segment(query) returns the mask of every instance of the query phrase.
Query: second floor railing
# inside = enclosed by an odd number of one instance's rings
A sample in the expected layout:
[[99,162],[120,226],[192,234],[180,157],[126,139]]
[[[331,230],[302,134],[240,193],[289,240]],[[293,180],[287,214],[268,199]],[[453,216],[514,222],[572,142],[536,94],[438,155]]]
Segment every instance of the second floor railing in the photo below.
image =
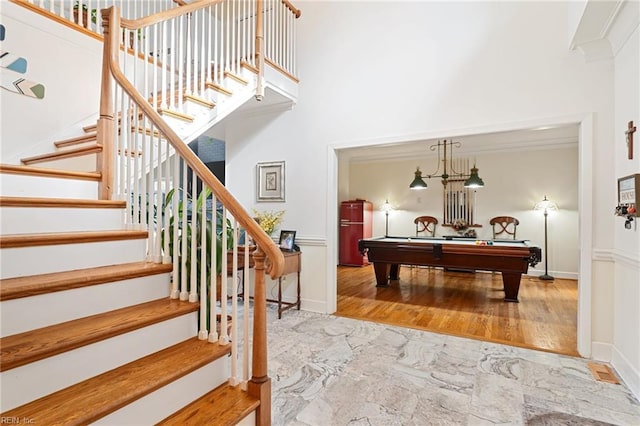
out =
[[81,28],[96,35],[102,36],[102,18],[99,10],[112,6],[119,6],[123,18],[130,19],[136,19],[176,7],[180,4],[178,0],[131,1],[127,0],[9,0],[15,3],[20,4],[38,13],[53,17],[63,23]]
[[[238,45],[220,45],[244,53],[244,58],[254,64],[260,59],[255,59],[256,46],[261,42],[266,61],[295,79],[297,75],[296,56],[296,20],[302,13],[289,0],[227,0],[219,3],[219,8],[232,25],[226,29],[226,37],[231,40],[231,34],[238,41]],[[113,6],[118,7],[122,18],[128,20],[136,20],[178,7],[203,1],[199,0],[187,2],[183,0],[152,0],[148,1],[136,0],[9,0],[32,10],[37,13],[44,14],[65,24],[88,33],[98,38],[103,36],[102,16],[99,10]],[[140,31],[127,36],[130,48],[135,44],[141,45],[145,36]]]

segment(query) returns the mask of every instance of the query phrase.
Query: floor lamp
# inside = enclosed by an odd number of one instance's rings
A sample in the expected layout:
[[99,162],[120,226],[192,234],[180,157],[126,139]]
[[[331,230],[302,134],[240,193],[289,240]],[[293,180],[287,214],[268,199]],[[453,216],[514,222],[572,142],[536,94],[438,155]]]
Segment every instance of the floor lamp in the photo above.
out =
[[547,199],[546,194],[543,200],[539,202],[534,206],[534,210],[543,210],[544,218],[544,243],[545,271],[543,275],[539,276],[539,279],[544,280],[554,280],[554,277],[548,274],[548,263],[547,224],[548,212],[553,211],[558,209],[557,205],[553,202]]
[[388,198],[382,206],[382,209],[385,213],[385,237],[389,236],[388,235],[389,214],[389,213],[392,209],[392,207],[389,203]]

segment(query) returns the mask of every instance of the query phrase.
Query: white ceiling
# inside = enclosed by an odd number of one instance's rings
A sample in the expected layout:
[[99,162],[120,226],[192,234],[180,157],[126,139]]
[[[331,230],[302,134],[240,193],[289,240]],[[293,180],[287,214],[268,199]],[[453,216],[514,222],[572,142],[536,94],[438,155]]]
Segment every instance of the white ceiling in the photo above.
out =
[[[460,142],[462,146],[454,148],[454,155],[463,155],[468,156],[509,151],[514,152],[532,150],[561,148],[578,145],[579,130],[577,124],[570,124],[548,128],[526,129],[493,133],[461,136],[452,137],[453,142]],[[437,150],[433,151],[428,148],[437,143],[438,139],[423,139],[407,142],[391,143],[387,144],[344,149],[340,151],[341,159],[356,162],[391,160],[400,160],[424,157],[429,157],[437,155]]]

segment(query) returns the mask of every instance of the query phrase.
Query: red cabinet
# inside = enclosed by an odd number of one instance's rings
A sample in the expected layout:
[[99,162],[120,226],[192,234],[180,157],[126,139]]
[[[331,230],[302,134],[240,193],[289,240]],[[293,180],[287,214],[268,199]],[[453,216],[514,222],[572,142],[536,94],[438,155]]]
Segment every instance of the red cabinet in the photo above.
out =
[[340,243],[339,260],[339,265],[361,266],[369,264],[367,257],[362,255],[358,250],[358,240],[372,237],[372,204],[364,200],[353,200],[342,202],[340,208],[340,231],[339,239]]

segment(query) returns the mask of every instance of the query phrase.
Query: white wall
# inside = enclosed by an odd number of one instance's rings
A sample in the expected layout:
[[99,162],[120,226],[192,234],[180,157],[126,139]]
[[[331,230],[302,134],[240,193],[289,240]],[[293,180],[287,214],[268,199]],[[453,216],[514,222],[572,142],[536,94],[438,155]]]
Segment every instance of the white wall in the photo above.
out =
[[0,89],[1,126],[0,155],[3,163],[18,164],[20,157],[54,151],[53,141],[80,135],[82,126],[97,121],[98,117],[102,46],[98,41],[7,1],[2,1],[1,20],[6,29],[6,37],[2,44],[2,50],[23,57],[27,60],[27,72],[20,77],[45,85],[45,98],[37,99]]
[[[579,267],[578,224],[578,152],[577,143],[575,147],[511,152],[497,152],[475,156],[480,175],[486,186],[476,191],[476,223],[483,226],[475,229],[480,239],[492,239],[492,229],[488,222],[494,216],[510,215],[518,218],[520,222],[517,232],[518,239],[528,239],[544,248],[544,223],[542,214],[532,210],[533,206],[545,196],[559,204],[559,210],[551,213],[548,218],[548,243],[549,271],[553,276],[577,279]],[[379,209],[387,198],[394,208],[389,217],[389,234],[399,236],[415,235],[414,218],[421,215],[431,215],[437,217],[441,225],[443,210],[443,187],[439,179],[427,180],[428,189],[420,191],[410,190],[408,186],[412,179],[416,164],[420,164],[425,172],[435,170],[437,157],[396,161],[355,162],[351,164],[347,178],[340,178],[339,182],[347,181],[349,192],[341,200],[363,198],[374,202],[374,235],[385,235],[385,214]],[[451,234],[451,228],[439,225],[436,229],[436,236]],[[539,275],[545,271],[542,263],[528,272],[532,275]]]
[[[613,299],[613,344],[611,362],[636,395],[640,395],[640,298],[640,228],[636,219],[632,230],[624,229],[624,219],[616,217],[613,230],[615,241],[611,257],[614,262]],[[611,36],[615,58],[614,64],[615,98],[615,128],[613,140],[615,159],[615,178],[610,183],[611,190],[615,193],[618,178],[640,172],[640,132],[634,134],[634,159],[628,160],[625,133],[628,121],[633,120],[636,126],[640,128],[640,2],[626,2]],[[616,39],[621,41],[618,45]]]
[[[580,259],[587,272],[579,286],[586,295],[579,310],[586,323],[586,342],[579,349],[588,356],[591,351],[591,318],[602,319],[596,326],[599,342],[613,342],[610,268],[607,258],[593,257],[593,268],[589,267],[592,251],[612,249],[613,243],[612,187],[614,154],[610,146],[613,133],[613,61],[586,62],[579,52],[568,50],[568,8],[565,2],[302,2],[303,15],[298,22],[298,56],[301,81],[298,104],[289,113],[246,119],[227,126],[229,180],[231,189],[247,206],[255,205],[255,164],[261,161],[284,160],[287,164],[287,201],[277,209],[286,209],[285,227],[297,230],[304,251],[304,239],[326,245],[327,255],[314,258],[303,256],[304,269],[330,258],[324,272],[303,283],[303,308],[318,307],[329,313],[335,309],[336,209],[345,189],[337,186],[337,149],[466,135],[530,127],[532,123],[576,123],[587,117],[582,132],[590,142],[579,146],[579,174],[588,180],[579,182],[584,208],[578,222],[590,232],[581,236]],[[592,275],[606,279],[591,281]]]

